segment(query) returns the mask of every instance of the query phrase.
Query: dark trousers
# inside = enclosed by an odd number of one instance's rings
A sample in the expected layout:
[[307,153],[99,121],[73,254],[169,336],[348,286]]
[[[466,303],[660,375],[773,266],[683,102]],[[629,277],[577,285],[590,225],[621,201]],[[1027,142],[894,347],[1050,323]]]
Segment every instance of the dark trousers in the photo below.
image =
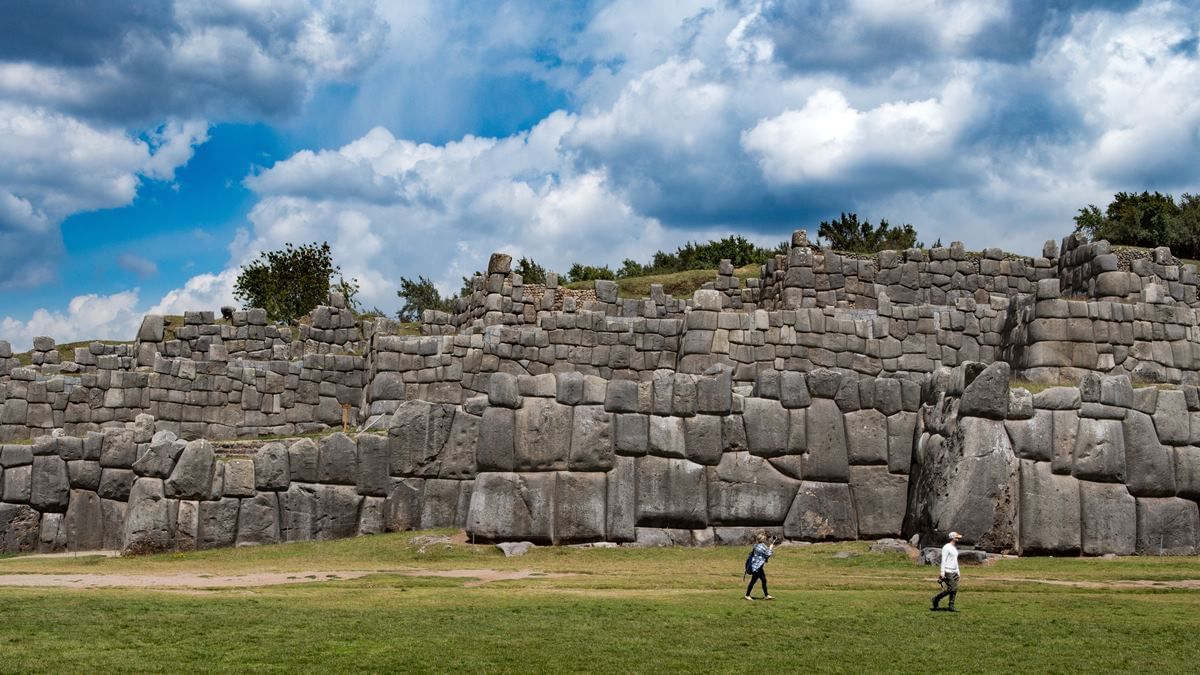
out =
[[945,585],[945,589],[933,597],[932,602],[933,606],[937,607],[938,603],[945,597],[949,597],[949,607],[953,608],[957,592],[959,578],[959,574],[955,573],[947,573],[944,577]]
[[764,596],[768,595],[767,580],[765,573],[765,566],[753,572],[748,586],[747,587],[745,595],[750,596],[756,581],[761,581],[762,589]]

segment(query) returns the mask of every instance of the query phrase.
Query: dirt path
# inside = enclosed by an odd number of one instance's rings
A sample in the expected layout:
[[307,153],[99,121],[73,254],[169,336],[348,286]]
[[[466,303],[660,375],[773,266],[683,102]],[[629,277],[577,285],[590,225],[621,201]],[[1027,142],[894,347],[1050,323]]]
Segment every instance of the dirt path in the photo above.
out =
[[240,575],[166,574],[0,574],[0,587],[93,588],[127,588],[184,590],[257,587],[355,579],[376,573],[395,574],[404,576],[457,578],[466,579],[465,587],[476,587],[490,582],[516,580],[531,578],[559,578],[571,575],[544,573],[528,569],[511,571],[488,569],[433,570],[427,569],[394,569],[396,570],[299,572],[277,573],[255,573]]

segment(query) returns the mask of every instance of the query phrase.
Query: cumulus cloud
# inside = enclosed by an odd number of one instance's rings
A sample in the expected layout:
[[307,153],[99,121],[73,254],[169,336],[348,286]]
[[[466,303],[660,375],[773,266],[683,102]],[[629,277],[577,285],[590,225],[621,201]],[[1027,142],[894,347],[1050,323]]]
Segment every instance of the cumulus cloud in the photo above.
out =
[[185,311],[217,311],[221,306],[234,304],[233,290],[238,270],[231,268],[217,274],[200,274],[189,279],[183,287],[168,292],[159,302],[148,309],[145,313],[160,314],[181,314]]
[[60,343],[97,339],[130,340],[139,325],[142,315],[137,309],[139,298],[138,288],[109,295],[88,294],[74,297],[69,302],[65,312],[56,312],[45,309],[37,309],[28,320],[22,321],[6,316],[0,320],[0,334],[11,343],[14,349],[21,351],[30,349],[34,336],[50,336]]

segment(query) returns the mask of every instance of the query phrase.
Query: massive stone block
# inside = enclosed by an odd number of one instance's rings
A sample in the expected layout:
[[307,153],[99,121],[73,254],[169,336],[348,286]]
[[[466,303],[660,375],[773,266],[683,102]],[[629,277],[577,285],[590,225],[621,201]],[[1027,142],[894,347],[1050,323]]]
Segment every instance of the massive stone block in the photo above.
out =
[[887,418],[877,410],[865,409],[847,413],[844,418],[846,428],[848,460],[850,464],[865,465],[888,463],[888,445]]
[[1018,458],[1050,462],[1054,456],[1054,433],[1053,429],[1054,415],[1050,410],[1035,410],[1031,418],[1018,420],[1007,420],[1004,425],[1009,434],[1013,447],[1014,452]]
[[636,537],[636,501],[635,462],[634,458],[617,456],[613,468],[608,474],[606,485],[607,490],[606,497],[607,514],[606,519],[606,536],[609,541],[618,542],[634,541]]
[[172,545],[175,516],[178,508],[172,501],[166,498],[162,479],[150,478],[137,478],[129,495],[122,540],[124,551],[134,553],[146,553],[169,550]]
[[315,442],[310,439],[302,439],[288,446],[288,463],[290,479],[292,481],[311,483],[316,482],[318,477],[319,450]]
[[82,490],[71,490],[70,501],[66,514],[64,524],[66,531],[66,547],[72,551],[85,551],[103,549],[104,537],[103,513],[100,498],[95,492]]
[[840,483],[830,483],[802,481],[784,523],[785,537],[810,541],[855,539],[858,534],[858,525],[849,485]]
[[[469,531],[476,537],[485,541],[526,539],[538,543],[551,543],[553,538],[554,516],[554,501],[557,472],[541,473],[487,472],[477,475],[467,523]],[[525,405],[532,401],[527,399]]]
[[1137,497],[1137,538],[1136,551],[1142,555],[1193,555],[1197,553],[1198,538],[1200,534],[1200,513],[1196,502],[1179,498],[1153,498]]
[[36,551],[40,530],[41,514],[30,506],[23,504],[2,503],[0,507],[0,551],[7,553],[26,553]]
[[292,482],[287,491],[279,494],[279,500],[281,531],[281,539],[288,542],[312,540],[317,509],[316,493],[317,485],[297,482]]
[[556,543],[572,543],[604,540],[606,534],[607,492],[606,475],[601,472],[558,472],[555,487],[555,519],[553,537]]
[[908,479],[906,475],[890,473],[886,466],[851,466],[849,471],[851,492],[858,526],[858,538],[869,539],[899,536],[902,530],[908,490]]
[[460,481],[440,479],[427,479],[424,484],[421,513],[420,529],[428,529],[454,527],[458,524],[457,511],[459,499]]
[[357,475],[356,486],[359,494],[380,497],[386,497],[391,487],[391,480],[389,476],[389,468],[390,454],[386,437],[369,434],[359,434],[356,439],[357,449],[357,458],[356,467]]
[[1178,496],[1187,498],[1195,501],[1200,500],[1200,447],[1188,446],[1174,447],[1174,464],[1176,475],[1176,487]]
[[613,465],[615,453],[613,415],[605,411],[602,405],[584,405],[575,407],[573,415],[573,429],[568,460],[568,466],[571,471],[608,471]]
[[[1055,410],[1051,413],[1053,418],[1052,471],[1057,474],[1070,474],[1074,463],[1074,451],[1080,418],[1077,410]],[[1075,390],[1077,395],[1079,390]]]
[[515,468],[519,471],[550,471],[567,469],[573,422],[573,408],[550,399],[528,398],[516,413],[514,445]]
[[849,477],[849,461],[843,413],[831,399],[816,398],[806,412],[807,438],[808,451],[805,455],[804,474],[806,479],[821,482],[846,482]]
[[354,486],[332,485],[319,485],[314,488],[315,505],[312,524],[312,538],[318,540],[330,540],[353,536],[357,531],[360,509],[363,499],[357,492]]
[[1124,485],[1120,484],[1079,481],[1081,520],[1081,543],[1083,555],[1102,555],[1106,554],[1129,555],[1134,554],[1137,536],[1136,517],[1136,501]]
[[225,461],[225,466],[223,486],[223,496],[248,497],[255,495],[254,462],[248,458],[233,458]]
[[215,548],[232,546],[236,543],[240,505],[241,500],[230,497],[214,501],[201,501],[198,505],[198,523],[196,539],[196,547],[201,550]]
[[318,476],[318,482],[346,485],[354,485],[357,481],[357,473],[358,449],[355,440],[340,431],[329,436],[321,438],[319,443]]
[[254,457],[255,487],[260,490],[286,490],[290,483],[289,454],[286,447],[281,443],[276,442],[265,445],[258,450]]
[[164,483],[166,497],[198,500],[207,499],[211,496],[215,470],[215,455],[211,444],[205,440],[196,440],[188,443],[178,459],[170,477]]
[[962,394],[959,411],[963,417],[973,416],[994,419],[1003,419],[1007,416],[1009,397],[1009,381],[1011,368],[1007,362],[999,361],[989,365],[980,372],[971,383],[967,385]]
[[618,454],[630,456],[640,456],[646,454],[649,448],[649,416],[643,414],[627,413],[615,415],[615,449]]
[[410,530],[420,528],[421,505],[424,483],[424,479],[416,478],[404,478],[402,479],[393,479],[390,490],[384,506],[384,529],[389,532]]
[[66,462],[56,455],[34,456],[32,467],[32,480],[29,504],[42,512],[62,512],[66,510],[69,498],[70,485]]
[[637,458],[636,474],[637,494],[637,525],[642,527],[695,528],[706,527],[708,523],[706,486],[706,472],[703,466],[684,459],[664,458],[652,456]]
[[1159,439],[1163,444],[1172,445],[1187,445],[1190,441],[1191,432],[1190,427],[1190,417],[1187,409],[1184,392],[1180,390],[1163,390],[1158,392],[1157,405],[1153,416],[1153,420]]
[[686,458],[698,464],[715,465],[722,460],[722,423],[721,416],[703,414],[683,419],[685,442],[685,452]]
[[1126,466],[1126,483],[1131,494],[1137,497],[1162,497],[1173,496],[1176,491],[1172,450],[1160,444],[1152,419],[1144,413],[1130,409],[1123,426]]
[[512,410],[496,407],[490,407],[484,411],[480,422],[478,443],[476,451],[476,460],[477,470],[481,472],[511,472],[514,466],[515,414]]
[[778,401],[758,398],[745,399],[745,406],[743,415],[750,452],[758,456],[769,457],[785,455],[788,451],[788,427],[789,413]]
[[649,453],[657,456],[682,459],[687,457],[686,436],[684,432],[684,418],[676,417],[650,416],[649,421]]
[[717,466],[707,468],[708,519],[714,524],[727,525],[750,525],[781,524],[786,517],[801,482],[788,477],[774,468],[769,461],[746,452],[725,453]]
[[470,479],[476,475],[476,456],[481,418],[459,409],[454,415],[450,430],[441,454],[438,477],[445,479]]
[[1072,475],[1080,479],[1101,482],[1124,482],[1126,466],[1124,435],[1121,422],[1117,420],[1080,419],[1073,454],[1073,462]]
[[1020,511],[1019,546],[1022,553],[1039,553],[1072,554],[1078,553],[1081,547],[1080,495],[1078,481],[1072,477],[1053,474],[1049,463],[1029,460],[1020,460]]
[[917,414],[912,412],[898,412],[888,417],[888,469],[891,473],[906,474],[910,472],[917,421]]
[[421,401],[404,401],[393,414],[389,431],[390,469],[393,475],[435,478],[440,474],[441,453],[449,437],[455,414],[454,406],[428,403]]
[[276,544],[280,542],[279,509],[279,500],[276,492],[261,492],[250,498],[240,500],[236,540],[236,546]]
[[32,465],[10,467],[3,471],[3,487],[0,492],[5,503],[13,503],[28,504],[30,499],[32,484],[33,469]]

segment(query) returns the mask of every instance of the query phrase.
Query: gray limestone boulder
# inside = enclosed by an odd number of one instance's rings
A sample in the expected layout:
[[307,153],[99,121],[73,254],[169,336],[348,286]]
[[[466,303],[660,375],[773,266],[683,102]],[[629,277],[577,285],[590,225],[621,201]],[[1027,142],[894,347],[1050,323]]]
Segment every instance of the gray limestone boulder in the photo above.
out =
[[105,433],[102,444],[102,450],[99,460],[102,467],[111,468],[131,469],[137,457],[137,450],[132,431],[124,430],[120,432]]
[[354,486],[338,485],[319,485],[314,487],[314,495],[316,503],[312,525],[312,539],[323,541],[350,537],[356,534],[358,526],[360,508],[364,498],[357,493]]
[[29,500],[30,505],[42,512],[62,512],[66,510],[69,500],[70,484],[66,461],[55,455],[34,456],[32,467],[32,479]]
[[[701,378],[697,382],[697,400],[696,411],[703,414],[728,415],[732,408],[732,370],[727,367],[717,366],[714,373],[712,368]],[[610,389],[614,383],[609,384]]]
[[1137,535],[1136,552],[1141,555],[1196,555],[1200,534],[1200,513],[1196,502],[1179,498],[1150,498],[1138,497],[1137,502]]
[[1052,412],[1047,410],[1035,410],[1030,418],[1016,420],[1010,419],[1005,422],[1005,427],[1009,434],[1013,447],[1014,452],[1018,458],[1040,461],[1051,461],[1053,457],[1053,425],[1054,417]]
[[318,476],[319,450],[315,442],[310,439],[301,439],[288,446],[288,468],[290,481],[316,483]]
[[1011,369],[1008,363],[999,361],[984,368],[965,388],[961,398],[959,412],[964,417],[972,416],[993,419],[1003,419],[1007,416],[1009,397],[1009,382]]
[[313,539],[314,524],[319,514],[316,496],[317,485],[305,483],[292,482],[287,491],[279,494],[281,538],[285,542],[306,541]]
[[1029,460],[1020,460],[1019,546],[1021,553],[1078,554],[1081,548],[1080,492],[1078,480],[1072,477],[1053,474],[1049,463]]
[[276,544],[280,542],[279,509],[279,500],[276,492],[261,492],[250,498],[240,500],[237,525],[236,546]]
[[858,538],[867,539],[899,536],[902,531],[908,491],[908,476],[890,473],[886,466],[851,466],[849,470],[851,494],[857,520]]
[[1174,447],[1174,465],[1176,473],[1176,486],[1178,496],[1190,499],[1194,501],[1200,501],[1200,447],[1188,446]]
[[685,459],[680,459],[646,456],[636,460],[637,526],[645,527],[702,528],[708,525],[707,500],[707,484],[705,467]]
[[784,530],[786,538],[810,541],[855,539],[858,535],[858,525],[849,484],[802,481],[784,523]]
[[887,421],[888,437],[888,469],[891,473],[902,474],[908,474],[911,466],[914,440],[916,434],[917,418],[917,413],[902,411],[889,416]]
[[633,413],[638,412],[639,404],[639,389],[638,382],[631,380],[614,380],[608,383],[604,407],[607,411],[617,413]]
[[573,424],[568,461],[568,466],[571,471],[606,471],[612,468],[615,455],[614,430],[613,414],[608,412],[600,405],[583,405],[574,407]]
[[103,514],[100,497],[94,492],[83,490],[72,490],[64,522],[67,549],[73,551],[99,550],[103,548]]
[[356,469],[357,473],[356,486],[359,494],[386,498],[391,486],[388,463],[390,458],[390,454],[386,437],[364,433],[358,435],[355,440],[357,447],[357,456]]
[[164,317],[161,315],[149,314],[144,317],[137,333],[136,341],[143,342],[150,342],[155,343],[162,342],[164,338]]
[[367,496],[363,500],[359,515],[358,536],[381,534],[386,532],[386,498]]
[[1081,524],[1081,547],[1084,555],[1133,555],[1137,537],[1136,512],[1136,500],[1122,484],[1079,481]]
[[749,449],[751,453],[764,457],[782,456],[788,453],[788,434],[789,412],[776,400],[757,398],[747,398],[745,402],[743,416]]
[[841,388],[843,376],[835,371],[823,369],[816,369],[806,374],[806,380],[811,396],[817,398],[833,399]]
[[101,498],[101,505],[103,524],[103,541],[102,548],[109,550],[121,550],[124,545],[124,528],[128,506],[127,502]]
[[427,479],[424,484],[421,507],[420,529],[429,529],[455,527],[458,522],[457,508],[459,503],[460,487],[460,481],[440,479]]
[[848,461],[852,465],[888,464],[888,444],[887,419],[881,412],[871,409],[864,409],[844,414],[846,432]]
[[129,553],[150,553],[168,550],[172,547],[177,509],[176,503],[165,496],[163,480],[155,478],[138,478],[130,491],[122,538],[122,551]]
[[472,535],[484,541],[523,540],[546,543],[552,543],[554,520],[554,500],[558,473],[532,473],[488,472],[477,475],[466,528]]
[[95,491],[99,488],[102,470],[97,460],[76,460],[68,462],[68,474],[71,488]]
[[126,469],[104,468],[101,472],[101,477],[98,492],[102,498],[120,501],[127,501],[134,483],[137,477],[132,470]]
[[340,431],[329,436],[321,438],[318,444],[318,482],[324,483],[346,485],[355,485],[357,481],[358,467],[358,449],[355,440]]
[[488,401],[491,406],[514,409],[521,406],[522,400],[517,379],[513,374],[498,372],[491,374],[488,383]]
[[196,538],[196,546],[199,550],[233,546],[236,542],[240,504],[240,499],[230,497],[214,501],[201,501],[198,505],[198,522]]
[[804,373],[793,371],[784,371],[780,374],[779,389],[779,400],[786,409],[798,409],[808,407],[811,402],[811,397]]
[[54,553],[66,550],[66,534],[64,522],[64,513],[42,513],[39,536],[38,553]]
[[32,465],[26,465],[9,468],[3,471],[3,486],[0,486],[0,494],[5,502],[12,503],[28,504],[31,493],[33,469]]
[[519,471],[550,471],[567,469],[573,426],[573,408],[551,399],[531,399],[526,400],[515,416],[514,452],[515,468]]
[[606,540],[606,504],[607,492],[606,477],[605,473],[571,471],[558,473],[555,488],[555,518],[553,539],[558,543],[575,543]]
[[476,460],[477,470],[481,472],[510,472],[514,469],[515,414],[511,409],[491,407],[484,411],[480,421],[478,443],[476,450]]
[[710,521],[715,524],[731,525],[781,524],[786,517],[801,482],[781,473],[767,460],[745,452],[725,453],[717,466],[707,468],[707,478],[708,512]]
[[1172,451],[1160,443],[1152,420],[1149,415],[1138,411],[1130,410],[1123,426],[1126,467],[1125,480],[1131,494],[1137,497],[1164,497],[1175,496],[1176,490]]
[[421,506],[424,484],[424,480],[416,478],[393,479],[390,490],[384,505],[384,530],[388,532],[403,531],[420,528]]
[[1158,401],[1153,417],[1154,424],[1158,434],[1159,439],[1163,444],[1176,446],[1187,445],[1190,441],[1191,434],[1190,425],[1190,417],[1187,410],[1185,395],[1182,390],[1163,390],[1158,392]]
[[132,468],[137,475],[164,479],[170,477],[176,461],[186,446],[185,442],[174,439],[174,434],[160,437],[157,433],[156,438],[150,445],[146,452],[132,464]]
[[1073,453],[1073,466],[1071,474],[1079,479],[1100,482],[1123,482],[1125,478],[1126,460],[1123,428],[1121,421],[1080,418]]
[[392,417],[389,429],[390,470],[393,475],[426,477],[433,478],[440,475],[442,452],[450,436],[455,414],[455,406],[428,403],[423,401],[405,401],[398,406]]
[[223,496],[230,497],[249,497],[255,495],[254,463],[252,459],[246,458],[232,458],[225,462],[223,486]]
[[686,436],[684,432],[684,418],[678,417],[666,417],[654,415],[649,417],[649,434],[648,439],[649,445],[648,452],[656,456],[682,459],[686,457]]
[[526,541],[518,542],[503,542],[496,545],[503,553],[505,557],[520,557],[536,546],[532,542]]
[[188,443],[179,458],[170,476],[164,483],[166,496],[172,498],[202,500],[211,497],[215,471],[215,455],[211,444],[205,440],[196,440]]
[[635,468],[635,460],[630,457],[617,456],[615,460],[613,469],[608,472],[606,483],[606,540],[614,542],[625,542],[634,541],[636,537],[636,518],[637,514]]
[[584,377],[582,373],[574,371],[556,373],[556,397],[558,402],[565,405],[577,405],[583,403],[584,393]]
[[446,479],[472,479],[477,471],[476,457],[481,417],[459,410],[455,414],[447,437],[442,449],[438,470],[438,477]]
[[631,456],[640,456],[646,454],[649,449],[649,432],[650,416],[642,414],[627,413],[615,415],[614,426],[615,437],[614,442],[616,454]]
[[262,446],[254,456],[254,473],[256,489],[279,491],[285,490],[289,487],[290,481],[289,454],[287,448],[281,443],[275,442]]
[[821,398],[813,400],[806,413],[806,432],[807,452],[804,457],[804,474],[806,479],[821,482],[846,482],[849,477],[849,460],[844,418],[843,413],[832,400]]
[[702,414],[683,419],[686,458],[696,463],[706,465],[715,465],[722,460],[722,418],[715,415]]
[[9,553],[27,553],[36,551],[39,537],[41,514],[30,506],[23,504],[2,503],[0,507],[0,552]]
[[1074,463],[1074,449],[1080,421],[1078,411],[1072,410],[1060,410],[1051,412],[1052,418],[1053,439],[1051,446],[1052,455],[1051,459],[1052,471],[1058,474],[1070,474]]

